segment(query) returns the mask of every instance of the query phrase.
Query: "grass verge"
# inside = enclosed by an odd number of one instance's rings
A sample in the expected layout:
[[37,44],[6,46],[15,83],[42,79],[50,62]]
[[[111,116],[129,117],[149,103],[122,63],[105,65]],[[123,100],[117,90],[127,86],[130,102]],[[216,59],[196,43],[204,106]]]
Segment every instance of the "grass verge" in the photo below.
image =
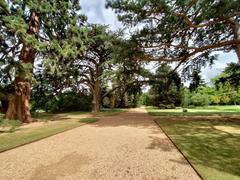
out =
[[[30,126],[26,128],[18,127],[14,128],[14,132],[6,131],[0,132],[0,152],[2,152],[13,148],[33,142],[53,135],[72,129],[80,126],[87,123],[92,123],[96,122],[99,118],[81,118],[80,114],[81,115],[88,113],[94,116],[111,116],[119,114],[119,113],[127,111],[126,109],[120,109],[116,108],[112,109],[107,109],[107,108],[102,110],[102,112],[96,114],[87,112],[74,112],[57,114],[47,113],[38,113],[33,115],[34,119],[44,124],[37,126]],[[0,126],[12,126],[12,124],[9,125],[10,120],[3,120],[0,113]]]
[[56,122],[47,122],[42,125],[39,127],[21,128],[17,129],[14,133],[5,133],[0,135],[0,152],[2,152],[13,148],[33,142],[53,135],[78,127],[86,123],[90,123],[95,122],[98,120],[94,118],[92,118],[87,120],[77,119],[73,119]]
[[192,108],[187,108],[188,112],[183,112],[182,108],[174,109],[160,109],[156,107],[148,107],[146,108],[149,114],[155,116],[217,116],[227,116],[240,115],[240,106],[208,106],[204,107],[200,107]]
[[161,117],[161,119],[156,119],[156,121],[159,125],[168,135],[172,140],[178,147],[191,163],[194,167],[204,179],[209,180],[216,180],[223,179],[239,180],[240,178],[240,121],[236,120],[235,121],[221,120],[207,120],[203,118],[196,120],[191,120],[190,121],[191,117]]
[[128,109],[120,108],[104,108],[100,110],[102,111],[101,112],[100,115],[107,116],[114,116],[124,112],[127,112]]
[[84,123],[93,123],[99,120],[98,118],[83,118],[79,120],[79,122]]

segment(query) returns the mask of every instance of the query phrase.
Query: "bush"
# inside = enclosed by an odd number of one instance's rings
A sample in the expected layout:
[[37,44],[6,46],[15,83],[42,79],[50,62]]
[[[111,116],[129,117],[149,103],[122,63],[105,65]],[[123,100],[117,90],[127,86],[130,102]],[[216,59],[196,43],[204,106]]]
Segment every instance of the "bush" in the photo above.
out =
[[174,104],[166,104],[168,105],[163,104],[159,104],[158,108],[159,106],[159,109],[175,109],[176,108]]
[[176,108],[174,104],[168,104],[167,106],[166,104],[166,109],[175,109]]
[[18,127],[22,124],[21,121],[17,120],[12,120],[4,119],[0,118],[0,127],[4,129],[7,129],[8,132],[14,132],[16,129]]
[[153,101],[153,97],[148,93],[144,93],[140,96],[138,104],[141,105],[149,106],[153,106],[154,105]]
[[[38,100],[33,100],[33,102],[32,107],[35,112],[37,109],[41,109],[47,112],[53,112],[51,113],[62,112],[81,111],[90,111],[91,109],[91,96],[83,94],[78,94],[71,92],[67,92],[69,93],[65,93],[55,96],[43,97],[37,101]],[[40,102],[38,105],[38,101]]]
[[224,94],[221,98],[221,103],[226,104],[228,104],[231,100],[229,96],[225,95]]
[[191,105],[198,106],[205,106],[209,105],[208,96],[200,94],[201,93],[195,93],[197,94],[193,94],[191,98]]
[[109,97],[105,97],[103,100],[103,108],[111,108],[111,101]]
[[220,103],[221,99],[221,97],[217,95],[215,95],[211,97],[211,102],[214,104],[218,105]]
[[189,105],[188,108],[195,108],[195,105]]
[[161,109],[166,109],[166,105],[162,104],[159,104],[158,108]]

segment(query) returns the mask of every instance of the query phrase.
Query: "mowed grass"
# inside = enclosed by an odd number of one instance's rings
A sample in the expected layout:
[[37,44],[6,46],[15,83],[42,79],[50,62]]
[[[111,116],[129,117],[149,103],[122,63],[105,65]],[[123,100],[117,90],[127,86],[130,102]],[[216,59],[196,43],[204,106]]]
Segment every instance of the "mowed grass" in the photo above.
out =
[[[42,139],[62,132],[78,127],[87,123],[92,123],[97,121],[99,119],[95,118],[75,118],[71,119],[66,119],[53,122],[54,121],[47,121],[47,119],[43,120],[47,122],[42,122],[42,124],[37,124],[39,125],[35,126],[34,123],[26,126],[27,127],[20,127],[16,129],[16,131],[11,133],[7,132],[0,134],[0,152],[10,149]],[[48,119],[49,117],[53,118],[49,114]]]
[[211,106],[201,107],[191,108],[187,108],[188,112],[183,112],[183,110],[182,108],[172,109],[160,109],[156,107],[147,107],[147,110],[150,115],[157,116],[216,116],[214,115],[227,116],[240,115],[240,106],[238,105],[236,106]]
[[[127,109],[123,109],[115,108],[111,109],[105,108],[100,113],[82,112],[83,111],[65,113],[55,114],[42,112],[33,114],[33,118],[43,124],[35,126],[33,122],[29,127],[24,128],[21,126],[16,128],[15,132],[9,132],[8,130],[0,132],[0,152],[6,151],[6,150],[36,141],[56,134],[75,128],[87,123],[93,123],[99,120],[97,117],[112,116],[127,111]],[[85,115],[83,114],[88,114],[94,117],[82,118],[81,119],[81,115]],[[4,118],[2,114],[0,114],[0,118]]]
[[160,127],[164,130],[183,153],[188,159],[191,163],[204,179],[209,180],[240,180],[240,121],[235,119],[230,120],[227,118],[219,117],[218,120],[213,118],[209,119],[206,117],[199,117],[195,118],[191,117],[171,117],[163,116],[156,120]]
[[114,116],[124,112],[127,112],[128,109],[124,108],[105,108],[101,109],[101,111],[102,115],[107,116]]

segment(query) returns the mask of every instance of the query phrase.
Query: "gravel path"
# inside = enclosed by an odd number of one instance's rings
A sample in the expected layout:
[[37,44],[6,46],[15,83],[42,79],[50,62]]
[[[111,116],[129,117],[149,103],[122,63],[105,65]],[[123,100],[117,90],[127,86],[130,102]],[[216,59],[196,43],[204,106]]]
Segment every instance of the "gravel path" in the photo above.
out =
[[39,180],[55,180],[62,179],[67,180],[94,179],[118,179],[125,180],[129,179],[133,180],[150,179],[192,179],[200,179],[191,167],[183,157],[176,149],[170,141],[162,132],[156,124],[152,121],[152,117],[148,115],[144,109],[138,108],[115,116],[103,117],[99,122],[82,126],[28,145],[23,146],[0,154],[0,180],[22,180],[26,179]]

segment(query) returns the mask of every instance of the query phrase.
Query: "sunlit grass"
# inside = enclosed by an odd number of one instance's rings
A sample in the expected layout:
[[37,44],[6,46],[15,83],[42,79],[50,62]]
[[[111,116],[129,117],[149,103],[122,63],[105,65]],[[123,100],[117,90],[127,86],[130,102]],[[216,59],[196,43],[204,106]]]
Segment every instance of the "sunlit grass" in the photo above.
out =
[[70,119],[68,120],[61,121],[55,122],[45,122],[43,125],[35,127],[23,128],[16,129],[16,131],[12,133],[8,133],[0,134],[0,152],[22,145],[36,141],[56,134],[75,128],[80,126],[86,123],[91,123],[96,121],[95,119],[89,120]]
[[204,116],[199,119],[190,120],[192,117],[162,117],[156,121],[164,130],[181,150],[188,159],[204,179],[211,180],[234,180],[240,179],[240,120],[232,120],[230,121],[225,119],[213,120],[206,120]]
[[[94,117],[103,116],[109,116],[116,115],[122,112],[126,112],[126,109],[121,109],[115,108],[113,109],[103,109],[100,113],[80,112],[74,112],[57,114],[42,112],[37,113],[33,114],[34,121],[42,121],[43,124],[39,126],[33,127],[22,128],[21,126],[16,128],[14,132],[5,131],[0,134],[0,152],[29,143],[48,137],[80,126],[87,123],[94,123],[100,119]],[[87,118],[81,118],[81,115],[85,115],[83,114],[87,114],[91,117]],[[4,116],[0,113],[0,120]],[[4,122],[8,122],[5,119]]]
[[98,118],[83,118],[79,120],[79,122],[86,123],[91,123],[95,122],[99,120]]
[[203,116],[224,115],[228,116],[231,115],[240,115],[240,106],[209,106],[205,107],[188,108],[187,111],[188,112],[183,112],[183,110],[182,108],[172,109],[161,109],[154,107],[147,107],[147,110],[150,115],[157,116],[197,116]]

